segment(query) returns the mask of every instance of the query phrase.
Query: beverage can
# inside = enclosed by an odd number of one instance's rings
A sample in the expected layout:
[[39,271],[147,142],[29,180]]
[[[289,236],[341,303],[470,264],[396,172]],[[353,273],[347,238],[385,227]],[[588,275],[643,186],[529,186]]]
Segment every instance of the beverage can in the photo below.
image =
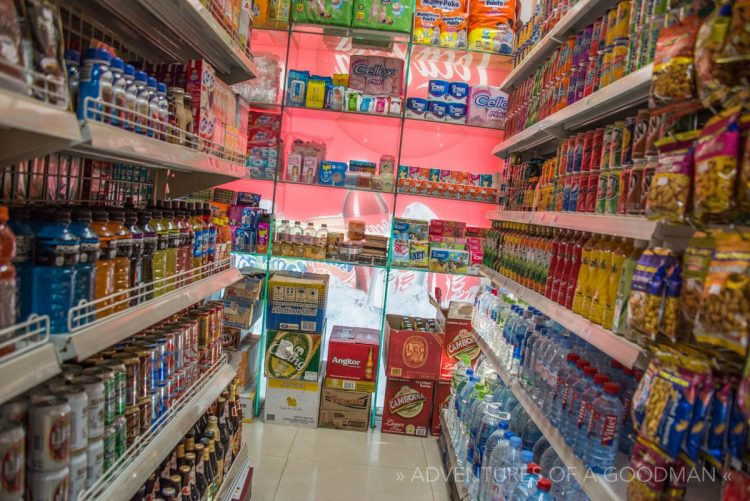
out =
[[11,421],[3,420],[0,424],[0,458],[2,458],[2,467],[0,487],[0,499],[22,499],[25,487],[24,479],[25,469],[25,448],[26,434],[23,427],[19,424]]
[[174,373],[174,399],[177,400],[181,398],[184,393],[186,389],[184,372],[181,370]]
[[567,139],[562,141],[558,147],[557,157],[558,161],[558,166],[557,173],[562,174],[566,172],[566,167],[568,150],[569,146],[569,139]]
[[141,376],[140,359],[136,353],[126,352],[116,354],[112,360],[120,361],[124,364],[125,370],[125,394],[124,392],[125,407],[136,405],[141,389],[142,380]]
[[613,125],[607,125],[604,130],[601,143],[601,155],[599,163],[599,169],[603,171],[609,169],[610,165],[610,161],[611,145],[613,134]]
[[125,416],[126,424],[127,447],[128,448],[134,444],[141,433],[140,414],[140,408],[136,405],[134,406],[129,406],[126,410]]
[[583,61],[579,66],[579,72],[578,77],[576,81],[575,94],[574,102],[581,100],[585,94],[586,81],[590,64],[588,61]]
[[79,499],[80,494],[86,489],[87,467],[87,452],[85,447],[83,450],[71,453],[68,468],[69,466],[69,490],[68,498],[70,501]]
[[576,212],[578,205],[579,193],[581,174],[575,174],[571,176],[570,186],[570,190],[568,206],[568,212]]
[[576,91],[579,77],[580,67],[578,66],[574,66],[571,72],[567,89],[566,97],[565,101],[567,106],[569,106],[575,103]]
[[103,474],[104,468],[104,442],[101,437],[96,439],[90,440],[86,451],[87,459],[87,469],[86,488],[90,490]]
[[81,386],[73,384],[67,385],[58,385],[50,387],[50,391],[54,394],[65,399],[70,407],[70,439],[69,446],[71,453],[81,451],[86,449],[88,442],[88,397],[85,389]]
[[103,417],[105,426],[109,426],[113,423],[116,411],[116,387],[115,374],[113,370],[103,365],[97,366],[84,369],[83,375],[92,375],[101,379],[104,386],[104,412]]
[[80,365],[74,364],[64,364],[61,368],[61,375],[65,383],[69,383],[71,379],[81,374],[83,369]]
[[644,170],[646,162],[645,159],[639,159],[635,161],[630,173],[629,184],[626,207],[627,214],[641,214],[641,191],[643,187],[643,180]]
[[38,501],[61,500],[66,500],[69,492],[70,473],[68,466],[66,465],[57,469],[44,471],[32,470],[27,470],[27,478],[26,501]]
[[174,378],[172,377],[166,380],[164,385],[165,389],[166,403],[166,411],[173,407],[175,399],[175,387]]
[[587,172],[591,170],[592,164],[592,160],[593,144],[596,133],[595,131],[589,131],[584,134],[581,168],[580,170],[583,172]]
[[115,458],[118,460],[123,457],[128,446],[127,439],[127,422],[125,416],[120,416],[115,419],[114,427],[115,439]]
[[[139,363],[137,367],[138,369],[138,383],[136,387],[138,389],[137,398],[139,399],[149,395],[153,384],[153,375],[152,366],[154,355],[150,350],[140,345],[128,347],[127,352],[135,354],[138,358]],[[130,376],[128,373],[128,393],[130,393]],[[129,405],[131,400],[127,400]]]
[[590,158],[590,163],[589,170],[599,170],[601,166],[602,155],[602,151],[605,131],[604,128],[597,128],[594,132],[592,138]]
[[625,121],[617,121],[612,126],[610,143],[609,164],[610,169],[616,168],[621,166],[623,140]]
[[[153,422],[154,410],[152,396],[139,398],[138,408],[140,416],[139,421],[141,428],[140,433],[144,434],[148,432]],[[158,395],[159,392],[157,387],[153,393]]]
[[88,420],[88,436],[89,440],[103,436],[105,426],[104,422],[105,404],[105,390],[102,378],[98,376],[88,375],[83,375],[74,379],[71,383],[81,386],[86,392],[88,399],[88,410],[87,414]]
[[577,134],[575,137],[574,153],[573,162],[573,167],[572,172],[580,172],[582,164],[583,157],[584,147],[585,134]]
[[617,38],[612,50],[612,63],[610,73],[610,84],[624,77],[627,63],[628,53],[628,38]]
[[617,214],[618,198],[620,191],[620,179],[622,168],[618,167],[610,169],[607,182],[605,213],[608,214]]
[[657,164],[658,157],[648,157],[647,162],[644,168],[642,178],[641,199],[639,204],[641,213],[645,213],[646,204],[647,204],[648,195]]
[[630,179],[633,169],[632,165],[627,167],[622,168],[619,184],[618,204],[617,204],[616,213],[622,215],[627,214],[628,191],[630,187]]
[[595,201],[595,213],[600,214],[604,214],[605,212],[608,183],[608,171],[601,171],[598,178],[597,189]]
[[114,424],[106,428],[103,438],[103,446],[104,444],[103,455],[104,460],[103,467],[103,471],[108,471],[113,466],[116,461],[116,434]]
[[65,398],[48,396],[39,399],[30,405],[29,410],[27,435],[28,434],[27,466],[32,469],[40,471],[51,471],[56,470],[67,464],[69,457],[70,429],[70,407]]
[[575,136],[571,136],[567,141],[568,143],[567,154],[565,163],[566,167],[565,173],[569,173],[573,172],[575,161],[575,150],[576,140]]
[[599,89],[605,87],[611,83],[614,49],[614,45],[608,45],[604,50],[604,53],[600,75]]
[[632,164],[632,156],[633,138],[635,127],[636,117],[627,117],[624,122],[621,151],[621,160],[620,165],[626,167]]
[[588,185],[590,178],[590,172],[586,172],[581,175],[579,181],[578,194],[578,198],[576,208],[576,212],[585,212],[588,202],[589,191],[588,190]]
[[643,109],[638,111],[635,121],[632,135],[631,160],[642,159],[645,157],[646,150],[648,129],[650,117],[649,109]]
[[572,174],[568,174],[563,178],[563,182],[562,207],[562,211],[564,212],[568,211],[569,203],[570,205],[570,200],[571,182]]
[[127,373],[126,366],[122,359],[113,358],[105,361],[102,365],[112,370],[114,374],[114,386],[115,416],[123,416],[127,405],[126,399],[127,391],[127,381],[126,377]]
[[586,204],[584,208],[584,212],[589,213],[593,213],[595,210],[597,198],[597,193],[600,173],[599,169],[590,171],[587,186]]
[[178,371],[182,370],[185,364],[185,341],[187,336],[188,326],[181,323],[175,323],[173,333],[174,337],[173,344],[174,371]]
[[21,395],[5,403],[0,406],[0,419],[11,421],[24,425],[28,424],[29,400],[26,396]]
[[629,28],[630,22],[631,4],[630,0],[624,0],[618,3],[616,11],[616,19],[614,29],[614,39],[625,37],[627,37],[630,32]]

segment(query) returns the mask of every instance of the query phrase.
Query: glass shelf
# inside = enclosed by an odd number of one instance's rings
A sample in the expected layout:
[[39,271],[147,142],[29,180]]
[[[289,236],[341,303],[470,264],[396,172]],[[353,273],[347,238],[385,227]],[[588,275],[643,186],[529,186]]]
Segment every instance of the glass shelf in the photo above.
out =
[[418,61],[441,62],[449,65],[472,67],[482,66],[486,68],[500,69],[508,71],[512,70],[513,60],[513,56],[472,49],[446,47],[424,44],[413,43],[411,50],[411,61]]
[[430,124],[435,124],[439,126],[446,126],[447,129],[456,128],[466,128],[481,129],[491,131],[495,131],[499,133],[503,133],[503,129],[478,125],[457,123],[440,121],[431,120],[427,119],[410,117],[404,117],[406,123],[413,122],[425,123]]
[[316,114],[319,112],[339,115],[343,117],[362,117],[381,119],[395,122],[401,119],[402,115],[396,115],[372,113],[355,111],[345,111],[322,108],[312,108],[286,105],[285,103],[284,108],[284,112],[299,113],[304,113],[306,112],[312,115]]
[[231,254],[233,254],[241,256],[245,256],[261,258],[266,258],[268,257],[268,253],[263,253],[247,251],[231,250]]
[[400,271],[409,272],[414,272],[429,273],[441,275],[471,276],[474,277],[482,277],[478,274],[463,273],[449,272],[433,271],[428,268],[412,267],[407,267],[401,266],[391,265],[390,270],[396,272]]
[[379,190],[371,188],[352,186],[342,186],[326,185],[314,183],[312,184],[299,181],[292,181],[280,179],[277,182],[280,184],[299,185],[310,186],[333,189],[341,190],[370,192],[381,193],[387,195],[394,195],[394,193],[389,191]]
[[342,266],[361,267],[377,269],[386,269],[386,264],[381,265],[371,264],[357,262],[341,261],[333,259],[323,259],[300,257],[293,256],[271,255],[271,260],[276,259],[287,261],[300,261],[331,265],[336,266]]
[[460,198],[444,196],[429,194],[421,193],[414,193],[400,190],[396,192],[400,196],[411,196],[452,201],[482,204],[497,205],[496,201],[477,200]]

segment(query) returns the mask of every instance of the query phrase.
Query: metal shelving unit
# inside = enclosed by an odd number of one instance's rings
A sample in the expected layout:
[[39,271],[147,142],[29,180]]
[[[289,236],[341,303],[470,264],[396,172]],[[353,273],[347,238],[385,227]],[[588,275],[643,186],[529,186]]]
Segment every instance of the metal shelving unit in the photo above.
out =
[[446,417],[447,410],[442,410],[440,415],[441,431],[440,441],[445,444],[444,461],[444,467],[446,478],[453,491],[454,496],[460,501],[469,500],[469,494],[461,479],[456,479],[456,472],[462,471],[458,464],[455,447],[450,434],[446,425],[447,420]]
[[230,469],[225,476],[222,484],[214,499],[221,501],[231,501],[234,499],[238,499],[242,492],[246,479],[246,475],[250,467],[250,463],[251,459],[249,447],[248,443],[243,443]]

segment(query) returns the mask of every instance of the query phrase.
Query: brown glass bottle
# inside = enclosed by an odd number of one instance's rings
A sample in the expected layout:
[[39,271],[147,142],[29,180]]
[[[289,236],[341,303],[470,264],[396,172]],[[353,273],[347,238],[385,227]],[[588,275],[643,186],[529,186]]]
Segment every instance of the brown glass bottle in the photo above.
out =
[[234,431],[228,417],[228,400],[224,396],[224,392],[218,400],[218,405],[217,409],[218,413],[218,418],[219,434],[224,454],[224,474],[225,476],[233,460],[233,449],[232,440]]
[[213,457],[212,461],[215,461],[216,480],[217,486],[221,486],[223,479],[225,454],[223,445],[220,438],[220,431],[218,425],[218,419],[215,415],[209,417],[209,423],[204,434],[205,437],[209,438],[209,449]]
[[[194,469],[196,478],[195,483],[198,493],[199,498],[203,499],[207,492],[208,488],[208,482],[205,468],[206,466],[204,459],[205,447],[200,443],[195,445],[195,452],[193,460],[195,461],[195,467]],[[187,457],[191,453],[186,453]]]
[[201,443],[204,447],[204,467],[206,474],[207,486],[207,494],[209,499],[212,499],[214,494],[218,490],[217,477],[218,473],[214,447],[213,446],[213,433],[207,431],[201,439]]

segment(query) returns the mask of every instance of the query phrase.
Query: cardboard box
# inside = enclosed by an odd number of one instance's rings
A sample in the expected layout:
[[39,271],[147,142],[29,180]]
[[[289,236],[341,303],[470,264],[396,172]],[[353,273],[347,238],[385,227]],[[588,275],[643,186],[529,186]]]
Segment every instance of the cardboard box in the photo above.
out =
[[434,381],[395,379],[388,379],[386,385],[382,424],[382,432],[389,433],[426,437],[430,426],[430,418],[432,410],[433,392]]
[[459,273],[463,274],[468,273],[469,256],[469,252],[465,250],[461,250],[442,248],[436,248],[431,245],[429,255],[429,270],[434,272],[447,273]]
[[450,381],[437,381],[434,387],[434,391],[432,411],[431,422],[431,434],[435,436],[440,436],[441,432],[441,428],[440,415],[443,409],[448,408],[451,393],[450,389],[451,383]]
[[239,350],[240,361],[238,366],[237,373],[238,383],[240,388],[245,388],[253,386],[258,375],[259,352],[261,348],[260,335],[247,335],[241,342]]
[[335,325],[332,330],[328,343],[328,351],[327,376],[333,378],[374,381],[377,375],[378,365],[379,339],[379,331],[374,329],[341,326]]
[[321,391],[321,380],[315,381],[305,381],[269,378],[267,382],[264,410],[264,421],[268,423],[314,428],[318,426],[319,408]]
[[325,377],[325,387],[335,389],[351,390],[353,391],[373,393],[376,389],[376,381],[362,381]]
[[268,330],[281,330],[300,331],[319,334],[323,333],[326,309],[329,275],[288,271],[275,271],[269,280],[268,285],[268,302],[266,320]]
[[364,392],[324,388],[322,391],[319,418],[319,427],[324,428],[343,429],[347,430],[366,431],[369,427],[372,393]]
[[269,378],[292,379],[310,381],[317,381],[321,372],[320,354],[321,348],[322,336],[318,334],[309,334],[300,332],[278,331],[267,331],[265,354],[264,374]]
[[186,69],[186,77],[185,90],[191,97],[191,109],[193,117],[194,130],[201,139],[214,141],[216,118],[214,112],[214,96],[216,85],[215,69],[205,60],[190,60]]
[[458,355],[465,354],[470,360],[472,365],[479,356],[481,351],[472,334],[472,324],[473,304],[466,302],[455,302],[451,301],[447,310],[443,310],[445,318],[445,336],[442,350],[440,368],[440,379],[450,380],[452,376],[454,367],[458,360]]
[[253,387],[242,389],[238,394],[239,401],[242,412],[243,423],[252,423],[254,415],[254,405],[256,393],[256,386],[251,386]]
[[436,333],[408,330],[400,330],[403,316],[388,314],[386,318],[386,377],[410,379],[436,380],[439,378],[442,347],[444,340],[444,335],[438,322],[438,328],[442,332]]

